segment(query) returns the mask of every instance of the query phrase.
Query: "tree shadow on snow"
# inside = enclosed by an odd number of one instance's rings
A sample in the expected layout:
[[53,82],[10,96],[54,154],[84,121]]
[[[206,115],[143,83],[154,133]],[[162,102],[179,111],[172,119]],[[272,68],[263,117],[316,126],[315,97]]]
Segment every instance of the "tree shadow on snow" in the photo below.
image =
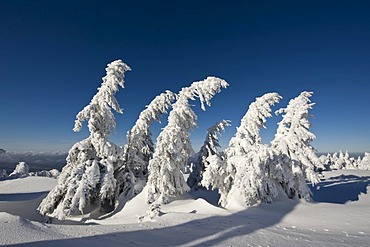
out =
[[313,194],[313,200],[317,202],[324,202],[329,203],[344,204],[351,201],[358,201],[361,193],[367,194],[367,188],[370,184],[370,176],[341,175],[340,176],[332,177],[322,180],[319,184],[314,187],[310,187]]
[[[214,216],[206,218],[192,220],[182,224],[171,226],[165,226],[160,228],[148,229],[144,229],[132,231],[114,232],[106,234],[78,238],[51,240],[17,244],[16,246],[94,246],[117,244],[125,246],[216,246],[214,245],[222,246],[224,241],[246,235],[250,234],[261,229],[267,228],[280,222],[285,215],[292,211],[297,204],[298,200],[288,200],[252,207],[232,214],[223,216]],[[242,240],[246,241],[247,238],[242,238],[237,244],[241,246],[247,246],[247,242],[243,243]],[[149,228],[155,226],[150,223],[141,223],[142,227],[146,225]],[[167,220],[163,220],[164,225]],[[87,230],[93,230],[93,227]]]
[[32,200],[44,195],[44,196],[50,191],[43,191],[41,192],[37,192],[21,193],[17,193],[1,194],[0,192],[0,201],[27,201]]

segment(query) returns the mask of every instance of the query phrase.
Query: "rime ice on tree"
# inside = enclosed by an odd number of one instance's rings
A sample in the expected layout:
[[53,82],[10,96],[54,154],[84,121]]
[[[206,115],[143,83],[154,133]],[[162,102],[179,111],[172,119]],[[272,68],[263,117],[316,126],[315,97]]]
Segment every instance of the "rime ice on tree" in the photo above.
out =
[[[281,99],[280,95],[276,93],[268,93],[255,100],[250,106],[244,117],[243,117],[235,135],[230,141],[229,148],[225,151],[227,158],[227,171],[232,184],[227,198],[240,197],[245,204],[250,205],[260,202],[271,202],[277,195],[277,190],[273,181],[271,180],[269,172],[270,171],[269,162],[270,157],[269,148],[261,143],[261,139],[260,132],[261,128],[265,128],[266,119],[271,117],[271,107]],[[226,206],[228,199],[222,203]]]
[[223,132],[227,126],[230,126],[230,120],[222,120],[211,127],[207,129],[206,138],[203,145],[200,150],[197,154],[197,158],[195,163],[193,165],[193,169],[188,178],[187,183],[189,187],[193,189],[197,189],[200,187],[204,172],[209,163],[207,160],[207,158],[213,155],[220,155],[218,149],[220,146],[218,136],[222,130]]
[[42,201],[38,208],[40,214],[63,219],[67,216],[80,213],[83,214],[97,208],[101,210],[105,207],[113,203],[115,192],[116,181],[114,177],[114,171],[121,163],[122,149],[108,140],[110,133],[116,126],[115,119],[111,109],[121,113],[123,112],[114,96],[120,87],[124,88],[124,73],[131,70],[129,66],[124,63],[120,60],[116,60],[109,64],[106,69],[106,75],[97,93],[86,107],[78,113],[75,123],[74,131],[81,130],[83,121],[88,121],[88,127],[91,135],[88,138],[73,145],[69,152],[67,159],[67,164],[63,169],[58,179],[58,183],[54,189],[50,191],[46,198]]
[[154,150],[154,145],[151,137],[152,135],[150,127],[154,120],[160,122],[160,115],[167,113],[167,109],[171,108],[171,102],[175,100],[175,94],[168,90],[164,93],[162,93],[153,99],[146,109],[141,112],[138,119],[135,124],[127,134],[128,144],[124,147],[126,148],[125,155],[125,160],[128,166],[134,173],[138,177],[145,177],[147,174],[147,168],[149,161],[152,157]]
[[127,143],[124,147],[123,164],[115,173],[115,178],[117,179],[116,198],[122,193],[127,197],[130,190],[133,194],[140,192],[141,188],[136,189],[139,191],[131,191],[133,184],[139,179],[146,180],[148,175],[148,168],[149,160],[153,157],[154,147],[151,130],[149,129],[154,120],[160,122],[160,115],[167,113],[167,109],[171,107],[171,103],[176,98],[175,94],[168,90],[155,97],[147,107],[140,114],[135,124],[127,134]]
[[272,162],[275,164],[274,169],[273,176],[283,187],[287,195],[291,198],[297,196],[309,200],[311,193],[306,183],[305,178],[313,184],[320,181],[315,171],[315,167],[321,167],[322,165],[315,153],[314,149],[309,143],[316,138],[314,134],[309,131],[310,123],[308,119],[309,115],[308,111],[313,107],[314,103],[310,103],[310,98],[313,92],[302,92],[299,96],[289,101],[288,106],[277,111],[276,114],[284,114],[282,120],[279,122],[277,132],[272,143],[272,149],[274,153],[275,160]]
[[227,82],[221,79],[213,77],[208,77],[203,81],[195,82],[189,87],[183,88],[178,95],[178,99],[173,105],[168,118],[168,124],[161,132],[157,139],[156,149],[153,155],[153,159],[149,163],[148,191],[147,200],[150,204],[157,200],[162,203],[167,203],[170,198],[187,192],[189,188],[184,179],[183,175],[183,171],[192,149],[189,137],[189,132],[196,124],[196,116],[189,104],[189,99],[199,98],[201,104],[201,108],[205,110],[204,102],[210,106],[210,99],[223,88],[228,86]]
[[[271,117],[271,106],[278,102],[281,97],[276,93],[269,93],[258,98],[250,105],[248,110],[242,119],[240,124],[234,137],[230,140],[229,147],[225,150],[223,160],[216,157],[210,157],[210,164],[204,176],[205,178],[202,183],[208,186],[212,184],[212,188],[218,188],[221,195],[220,202],[222,206],[227,207],[229,202],[233,200],[234,197],[239,198],[246,204],[253,204],[257,202],[264,201],[270,202],[277,194],[276,188],[269,176],[269,160],[270,158],[268,146],[261,144],[260,129],[265,128],[266,118]],[[216,177],[221,175],[221,179]]]

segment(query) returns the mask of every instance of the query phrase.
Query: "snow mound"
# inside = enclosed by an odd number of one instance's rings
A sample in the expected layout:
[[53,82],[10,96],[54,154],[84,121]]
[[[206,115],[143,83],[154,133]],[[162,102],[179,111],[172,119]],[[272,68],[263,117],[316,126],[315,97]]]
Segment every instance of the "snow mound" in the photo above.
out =
[[11,179],[0,182],[0,191],[2,192],[0,195],[0,212],[4,212],[9,214],[16,215],[20,216],[26,219],[37,221],[43,221],[43,217],[38,214],[36,210],[41,201],[47,194],[56,184],[56,180],[52,178],[38,177],[27,177],[25,178]]
[[175,218],[177,222],[181,221],[184,222],[196,218],[203,218],[212,215],[227,215],[231,213],[226,210],[215,206],[201,198],[194,199],[189,197],[178,198],[170,203],[157,207],[158,213],[158,217],[149,218],[150,207],[156,207],[156,204],[150,205],[146,204],[147,187],[144,187],[143,191],[124,205],[123,209],[111,217],[104,220],[97,220],[89,221],[101,224],[114,224],[137,223],[141,221],[160,221],[164,220],[173,222]]
[[10,244],[32,242],[36,241],[40,239],[45,239],[62,238],[62,235],[52,231],[48,231],[48,226],[37,222],[33,222],[23,218],[19,216],[14,215],[4,212],[0,212],[0,219],[1,245]]

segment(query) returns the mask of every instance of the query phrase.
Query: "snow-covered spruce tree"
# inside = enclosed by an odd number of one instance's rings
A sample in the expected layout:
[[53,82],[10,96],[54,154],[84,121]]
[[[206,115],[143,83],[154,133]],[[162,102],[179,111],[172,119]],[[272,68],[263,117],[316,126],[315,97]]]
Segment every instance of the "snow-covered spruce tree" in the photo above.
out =
[[201,185],[201,181],[205,170],[209,163],[208,164],[207,158],[212,155],[216,155],[220,156],[218,149],[220,146],[218,136],[222,132],[220,131],[224,131],[227,126],[230,126],[230,120],[222,120],[217,123],[211,127],[207,129],[206,138],[203,145],[200,149],[196,156],[197,158],[193,165],[193,169],[188,178],[187,183],[190,188],[197,190]]
[[312,92],[303,91],[299,96],[289,101],[288,107],[276,111],[276,114],[284,114],[282,119],[278,124],[278,128],[272,143],[272,150],[274,154],[274,170],[272,176],[283,188],[290,199],[296,196],[310,201],[311,193],[305,180],[306,179],[313,184],[319,183],[319,179],[315,171],[316,167],[324,168],[316,155],[315,150],[310,144],[316,137],[309,130],[311,124],[308,119],[309,115],[308,111],[315,105],[308,99],[312,96]]
[[345,153],[344,153],[340,151],[340,155],[339,159],[342,161],[340,161],[343,167],[343,169],[353,169],[355,168],[353,163],[350,158],[348,151],[346,149]]
[[[116,200],[121,193],[127,194],[132,189],[131,187],[138,179],[147,181],[148,169],[149,160],[152,158],[154,150],[154,145],[152,139],[152,135],[150,127],[154,120],[160,122],[160,116],[166,113],[171,106],[177,95],[168,90],[154,98],[148,106],[140,114],[134,126],[127,132],[127,143],[124,147],[123,164],[115,172],[115,177],[117,181],[116,194]],[[141,188],[136,191],[132,191],[134,194],[139,192]]]
[[124,88],[124,75],[126,71],[131,71],[130,67],[120,60],[116,60],[109,64],[106,69],[106,75],[97,93],[86,107],[78,113],[75,122],[74,131],[80,131],[85,120],[88,121],[88,126],[90,133],[89,137],[73,145],[69,152],[67,159],[67,163],[58,178],[58,182],[56,186],[41,203],[38,208],[40,214],[63,219],[70,215],[87,213],[97,209],[103,210],[104,207],[110,205],[114,199],[116,182],[113,173],[116,167],[121,166],[122,149],[108,140],[111,131],[115,129],[116,125],[114,116],[111,110],[112,109],[122,114],[122,110],[114,96],[120,87]]
[[346,167],[346,162],[344,153],[340,150],[338,159],[336,161],[336,165],[337,169],[345,169]]
[[148,187],[147,202],[152,203],[156,201],[160,203],[168,203],[170,198],[183,194],[190,189],[186,183],[183,176],[183,171],[188,161],[189,155],[192,149],[189,137],[189,132],[196,124],[197,117],[189,105],[189,99],[199,98],[201,104],[201,108],[205,110],[204,102],[209,106],[211,98],[223,88],[227,87],[228,83],[221,79],[213,77],[207,77],[205,80],[192,83],[190,87],[183,88],[178,95],[177,101],[172,106],[172,110],[169,115],[168,119],[168,123],[159,135],[157,139],[156,148],[153,155],[153,159],[149,161],[149,174],[147,186]]
[[[221,194],[220,202],[223,207],[228,207],[228,202],[232,202],[236,198],[246,205],[254,204],[262,201],[269,202],[278,194],[274,183],[270,177],[270,171],[269,164],[270,156],[268,147],[261,143],[260,129],[265,128],[266,118],[271,117],[271,106],[279,102],[281,96],[276,93],[268,93],[259,97],[250,105],[248,110],[242,119],[235,135],[230,141],[229,146],[225,151],[225,161],[222,174],[228,174],[224,179],[223,189],[219,190]],[[220,161],[216,159],[216,164]],[[215,173],[210,176],[215,176]],[[217,188],[214,184],[212,186]]]
[[23,178],[29,176],[29,166],[24,162],[19,162],[16,166],[13,172],[9,174],[9,177],[14,178]]
[[365,152],[364,156],[361,161],[360,161],[358,165],[358,169],[363,170],[370,170],[370,154],[369,152]]

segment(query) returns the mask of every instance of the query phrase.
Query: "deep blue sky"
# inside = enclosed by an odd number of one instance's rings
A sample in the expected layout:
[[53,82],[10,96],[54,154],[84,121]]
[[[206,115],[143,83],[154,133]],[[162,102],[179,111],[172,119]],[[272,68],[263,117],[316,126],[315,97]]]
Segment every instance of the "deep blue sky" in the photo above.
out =
[[[125,141],[125,133],[132,126],[140,112],[157,94],[167,89],[177,92],[182,88],[211,74],[229,81],[230,87],[214,97],[212,106],[203,113],[196,102],[194,108],[199,118],[199,126],[191,137],[196,149],[203,141],[205,129],[223,118],[232,120],[232,125],[222,137],[224,148],[251,102],[257,97],[267,92],[276,91],[285,98],[274,109],[285,107],[289,99],[294,97],[304,90],[314,91],[313,130],[318,139],[311,144],[321,152],[344,150],[355,152],[370,151],[370,5],[365,1],[205,1],[198,0],[172,1],[0,1],[0,147],[10,151],[33,151],[68,150],[75,142],[88,136],[87,128],[79,134],[72,131],[75,115],[91,100],[105,73],[104,69],[107,63],[120,58],[132,67],[132,72],[126,74],[126,87],[116,95],[124,111],[124,115],[117,115],[117,134],[112,135],[112,140],[121,146]],[[281,118],[275,117],[268,122],[267,130],[263,132],[264,143],[270,141],[276,130],[276,123]],[[155,138],[162,125],[155,124],[154,129]]]

